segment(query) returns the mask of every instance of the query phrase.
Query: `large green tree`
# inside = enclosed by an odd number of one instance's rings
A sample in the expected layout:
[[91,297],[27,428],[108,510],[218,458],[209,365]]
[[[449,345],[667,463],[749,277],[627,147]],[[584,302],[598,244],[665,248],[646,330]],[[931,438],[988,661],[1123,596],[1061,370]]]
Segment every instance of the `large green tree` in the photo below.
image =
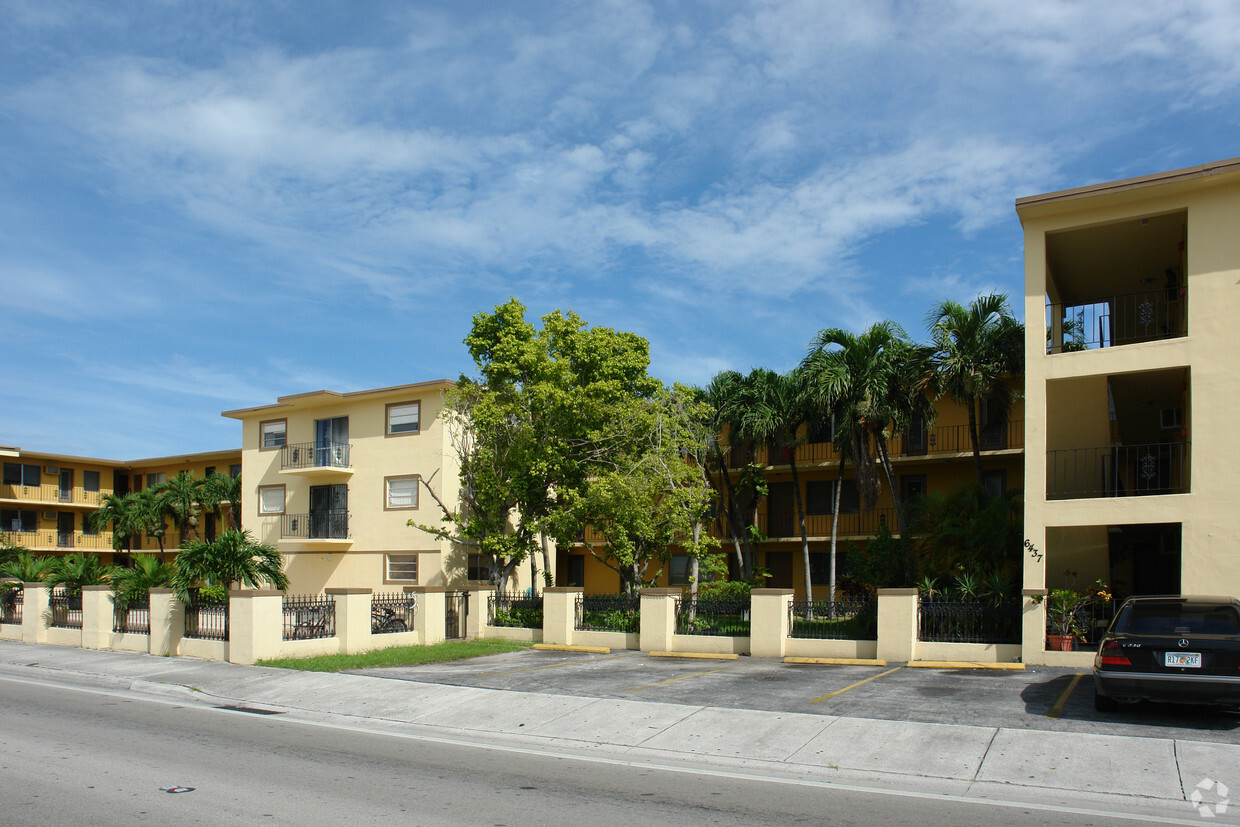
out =
[[206,487],[206,479],[196,478],[188,471],[182,471],[154,487],[155,506],[162,514],[167,515],[178,529],[179,539],[178,545],[183,546],[192,539],[197,539],[199,521],[203,511],[204,491]]
[[[767,492],[762,466],[752,460],[752,442],[741,435],[744,406],[741,398],[746,388],[746,377],[734,370],[718,372],[701,392],[702,398],[709,407],[709,421],[714,437],[700,466],[706,480],[714,488],[719,509],[717,520],[720,533],[730,537],[733,545],[737,572],[742,580],[751,580],[754,574],[755,543],[758,538],[753,513],[760,496]],[[733,469],[739,470],[734,480],[732,473]]]
[[942,388],[950,398],[966,407],[977,485],[983,485],[983,473],[978,426],[978,409],[984,400],[992,406],[993,418],[1004,421],[1014,396],[1006,381],[1008,377],[1024,372],[1024,325],[1014,318],[1005,295],[992,293],[980,296],[967,306],[948,300],[938,303],[928,317],[935,350],[934,361]]

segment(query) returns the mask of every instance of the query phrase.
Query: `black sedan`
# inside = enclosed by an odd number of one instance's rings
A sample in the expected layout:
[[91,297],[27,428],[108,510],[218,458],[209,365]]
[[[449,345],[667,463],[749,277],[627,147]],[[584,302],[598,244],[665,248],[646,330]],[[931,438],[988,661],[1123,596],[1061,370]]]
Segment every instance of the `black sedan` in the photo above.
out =
[[1098,711],[1115,711],[1118,702],[1145,700],[1175,703],[1208,704],[1240,707],[1240,601],[1233,597],[1187,596],[1145,596],[1126,599],[1103,638],[1094,664],[1095,704]]

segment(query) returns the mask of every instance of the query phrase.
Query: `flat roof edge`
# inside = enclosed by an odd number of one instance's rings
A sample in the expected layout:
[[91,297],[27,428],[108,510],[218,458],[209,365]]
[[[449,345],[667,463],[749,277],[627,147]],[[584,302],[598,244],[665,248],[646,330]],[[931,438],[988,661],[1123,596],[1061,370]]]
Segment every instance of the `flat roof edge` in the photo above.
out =
[[275,403],[220,412],[222,417],[239,419],[249,415],[292,407],[298,402],[307,401],[322,398],[324,402],[341,401],[362,397],[438,387],[450,387],[456,384],[454,380],[443,378],[420,382],[347,392],[332,391],[326,389],[280,396]]
[[1240,172],[1240,157],[1232,158],[1180,169],[1089,185],[1042,194],[1017,198],[1014,204],[1018,212],[1025,207],[1054,202],[1137,189],[1162,184],[1208,177],[1234,172]]

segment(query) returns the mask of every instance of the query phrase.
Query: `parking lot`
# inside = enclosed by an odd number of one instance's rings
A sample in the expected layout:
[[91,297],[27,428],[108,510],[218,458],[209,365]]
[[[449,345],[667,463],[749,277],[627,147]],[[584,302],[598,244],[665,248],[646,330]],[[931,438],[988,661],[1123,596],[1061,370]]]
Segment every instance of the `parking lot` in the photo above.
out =
[[1120,735],[1151,736],[1235,743],[1240,740],[1240,714],[1205,707],[1141,704],[1110,714],[1094,711],[1092,679],[1086,669],[1029,667],[1022,671],[911,668],[897,662],[884,666],[787,665],[776,659],[742,657],[735,660],[656,658],[634,650],[601,654],[548,651],[523,651],[463,661],[410,667],[364,670],[360,673],[384,678],[528,692],[831,715],[835,716]]

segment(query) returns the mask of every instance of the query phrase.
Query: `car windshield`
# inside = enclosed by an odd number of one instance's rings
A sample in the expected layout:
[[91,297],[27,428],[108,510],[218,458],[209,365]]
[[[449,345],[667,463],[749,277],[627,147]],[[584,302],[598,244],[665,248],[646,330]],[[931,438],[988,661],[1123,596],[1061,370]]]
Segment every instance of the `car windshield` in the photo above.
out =
[[1234,607],[1226,604],[1188,604],[1172,602],[1135,602],[1125,607],[1115,622],[1114,632],[1138,635],[1240,635],[1240,617]]

